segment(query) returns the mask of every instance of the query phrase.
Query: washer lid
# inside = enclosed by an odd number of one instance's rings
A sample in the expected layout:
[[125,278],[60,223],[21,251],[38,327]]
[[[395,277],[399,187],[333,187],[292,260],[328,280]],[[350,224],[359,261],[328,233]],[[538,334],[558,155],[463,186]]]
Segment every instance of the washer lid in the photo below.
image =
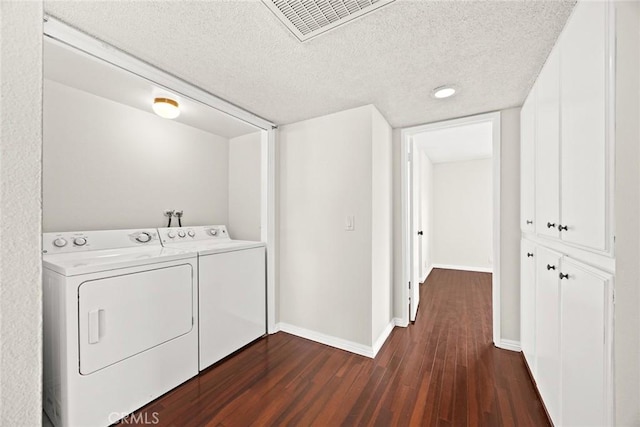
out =
[[164,248],[159,246],[141,247],[99,250],[71,253],[49,254],[43,255],[43,267],[52,270],[65,276],[72,276],[124,268],[197,257],[196,253],[174,248]]
[[170,248],[178,248],[182,250],[196,252],[200,255],[206,255],[218,253],[235,251],[253,248],[264,247],[266,243],[255,241],[227,240],[225,241],[196,241],[177,243],[165,244],[165,247]]

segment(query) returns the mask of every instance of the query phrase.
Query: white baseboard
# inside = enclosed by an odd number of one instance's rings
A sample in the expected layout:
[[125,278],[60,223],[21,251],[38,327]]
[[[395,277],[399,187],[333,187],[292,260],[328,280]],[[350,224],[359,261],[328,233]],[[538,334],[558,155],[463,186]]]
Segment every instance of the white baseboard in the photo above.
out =
[[518,352],[522,351],[521,350],[521,346],[519,341],[503,339],[499,342],[494,343],[496,347],[503,349]]
[[392,319],[379,336],[375,341],[373,345],[373,357],[375,357],[386,341],[395,326],[395,319]]
[[370,358],[374,358],[374,352],[372,347],[339,338],[303,328],[285,323],[281,322],[277,325],[279,330],[293,335],[343,350]]
[[470,271],[492,273],[494,269],[491,267],[484,267],[462,266],[458,265],[438,264],[433,264],[432,268],[450,269],[453,270]]
[[395,326],[402,327],[407,327],[409,324],[409,322],[402,319],[403,318],[397,318],[397,317],[393,319]]
[[285,332],[303,338],[326,345],[370,358],[374,358],[386,341],[396,324],[396,319],[393,319],[385,328],[375,342],[373,346],[368,346],[321,333],[285,323],[281,322],[276,325],[276,330]]
[[425,275],[422,279],[420,283],[424,283],[427,279],[429,275],[432,271],[434,267],[432,264],[427,270],[427,271]]

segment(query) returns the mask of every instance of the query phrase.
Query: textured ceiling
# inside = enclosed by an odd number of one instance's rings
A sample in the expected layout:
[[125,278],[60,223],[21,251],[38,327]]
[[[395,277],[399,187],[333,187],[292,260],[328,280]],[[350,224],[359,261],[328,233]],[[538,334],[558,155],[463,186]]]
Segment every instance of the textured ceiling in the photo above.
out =
[[[300,43],[260,1],[45,1],[45,8],[49,14],[275,123],[285,124],[367,104],[375,104],[393,127],[402,127],[522,105],[523,100],[570,13],[575,1],[443,1],[399,0],[384,8],[307,42]],[[431,89],[448,83],[456,84],[460,92],[454,97],[443,101],[430,97]]]

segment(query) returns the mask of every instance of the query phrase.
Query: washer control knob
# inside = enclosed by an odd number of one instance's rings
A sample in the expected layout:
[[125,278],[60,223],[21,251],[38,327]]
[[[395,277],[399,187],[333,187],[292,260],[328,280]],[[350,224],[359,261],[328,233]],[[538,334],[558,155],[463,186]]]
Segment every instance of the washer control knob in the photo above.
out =
[[65,246],[67,245],[67,241],[63,238],[58,238],[53,241],[53,245],[60,248]]
[[87,241],[87,239],[83,237],[76,237],[73,242],[75,246],[82,246],[86,245]]
[[186,236],[185,232],[181,230],[181,231],[178,232],[178,236],[181,238],[184,238]]
[[190,237],[194,237],[195,236],[195,232],[193,230],[189,230],[187,233]]
[[141,243],[146,243],[150,241],[151,239],[151,235],[147,232],[141,232],[136,238],[137,241]]
[[218,229],[214,228],[210,229],[208,231],[211,236],[217,236],[218,232]]
[[176,234],[174,231],[169,231],[167,235],[168,237],[172,239],[175,238]]

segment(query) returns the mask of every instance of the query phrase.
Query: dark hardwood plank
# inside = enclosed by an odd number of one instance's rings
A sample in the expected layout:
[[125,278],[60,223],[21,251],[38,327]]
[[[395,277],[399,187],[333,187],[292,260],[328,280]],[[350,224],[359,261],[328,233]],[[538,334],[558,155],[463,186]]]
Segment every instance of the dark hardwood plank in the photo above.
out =
[[435,269],[421,288],[421,305],[417,321],[407,328],[396,328],[375,359],[369,359],[280,332],[257,341],[242,351],[224,360],[138,411],[135,420],[158,419],[161,426],[209,426],[213,427],[264,426],[549,426],[548,421],[520,354],[498,349],[492,345],[491,274]]

